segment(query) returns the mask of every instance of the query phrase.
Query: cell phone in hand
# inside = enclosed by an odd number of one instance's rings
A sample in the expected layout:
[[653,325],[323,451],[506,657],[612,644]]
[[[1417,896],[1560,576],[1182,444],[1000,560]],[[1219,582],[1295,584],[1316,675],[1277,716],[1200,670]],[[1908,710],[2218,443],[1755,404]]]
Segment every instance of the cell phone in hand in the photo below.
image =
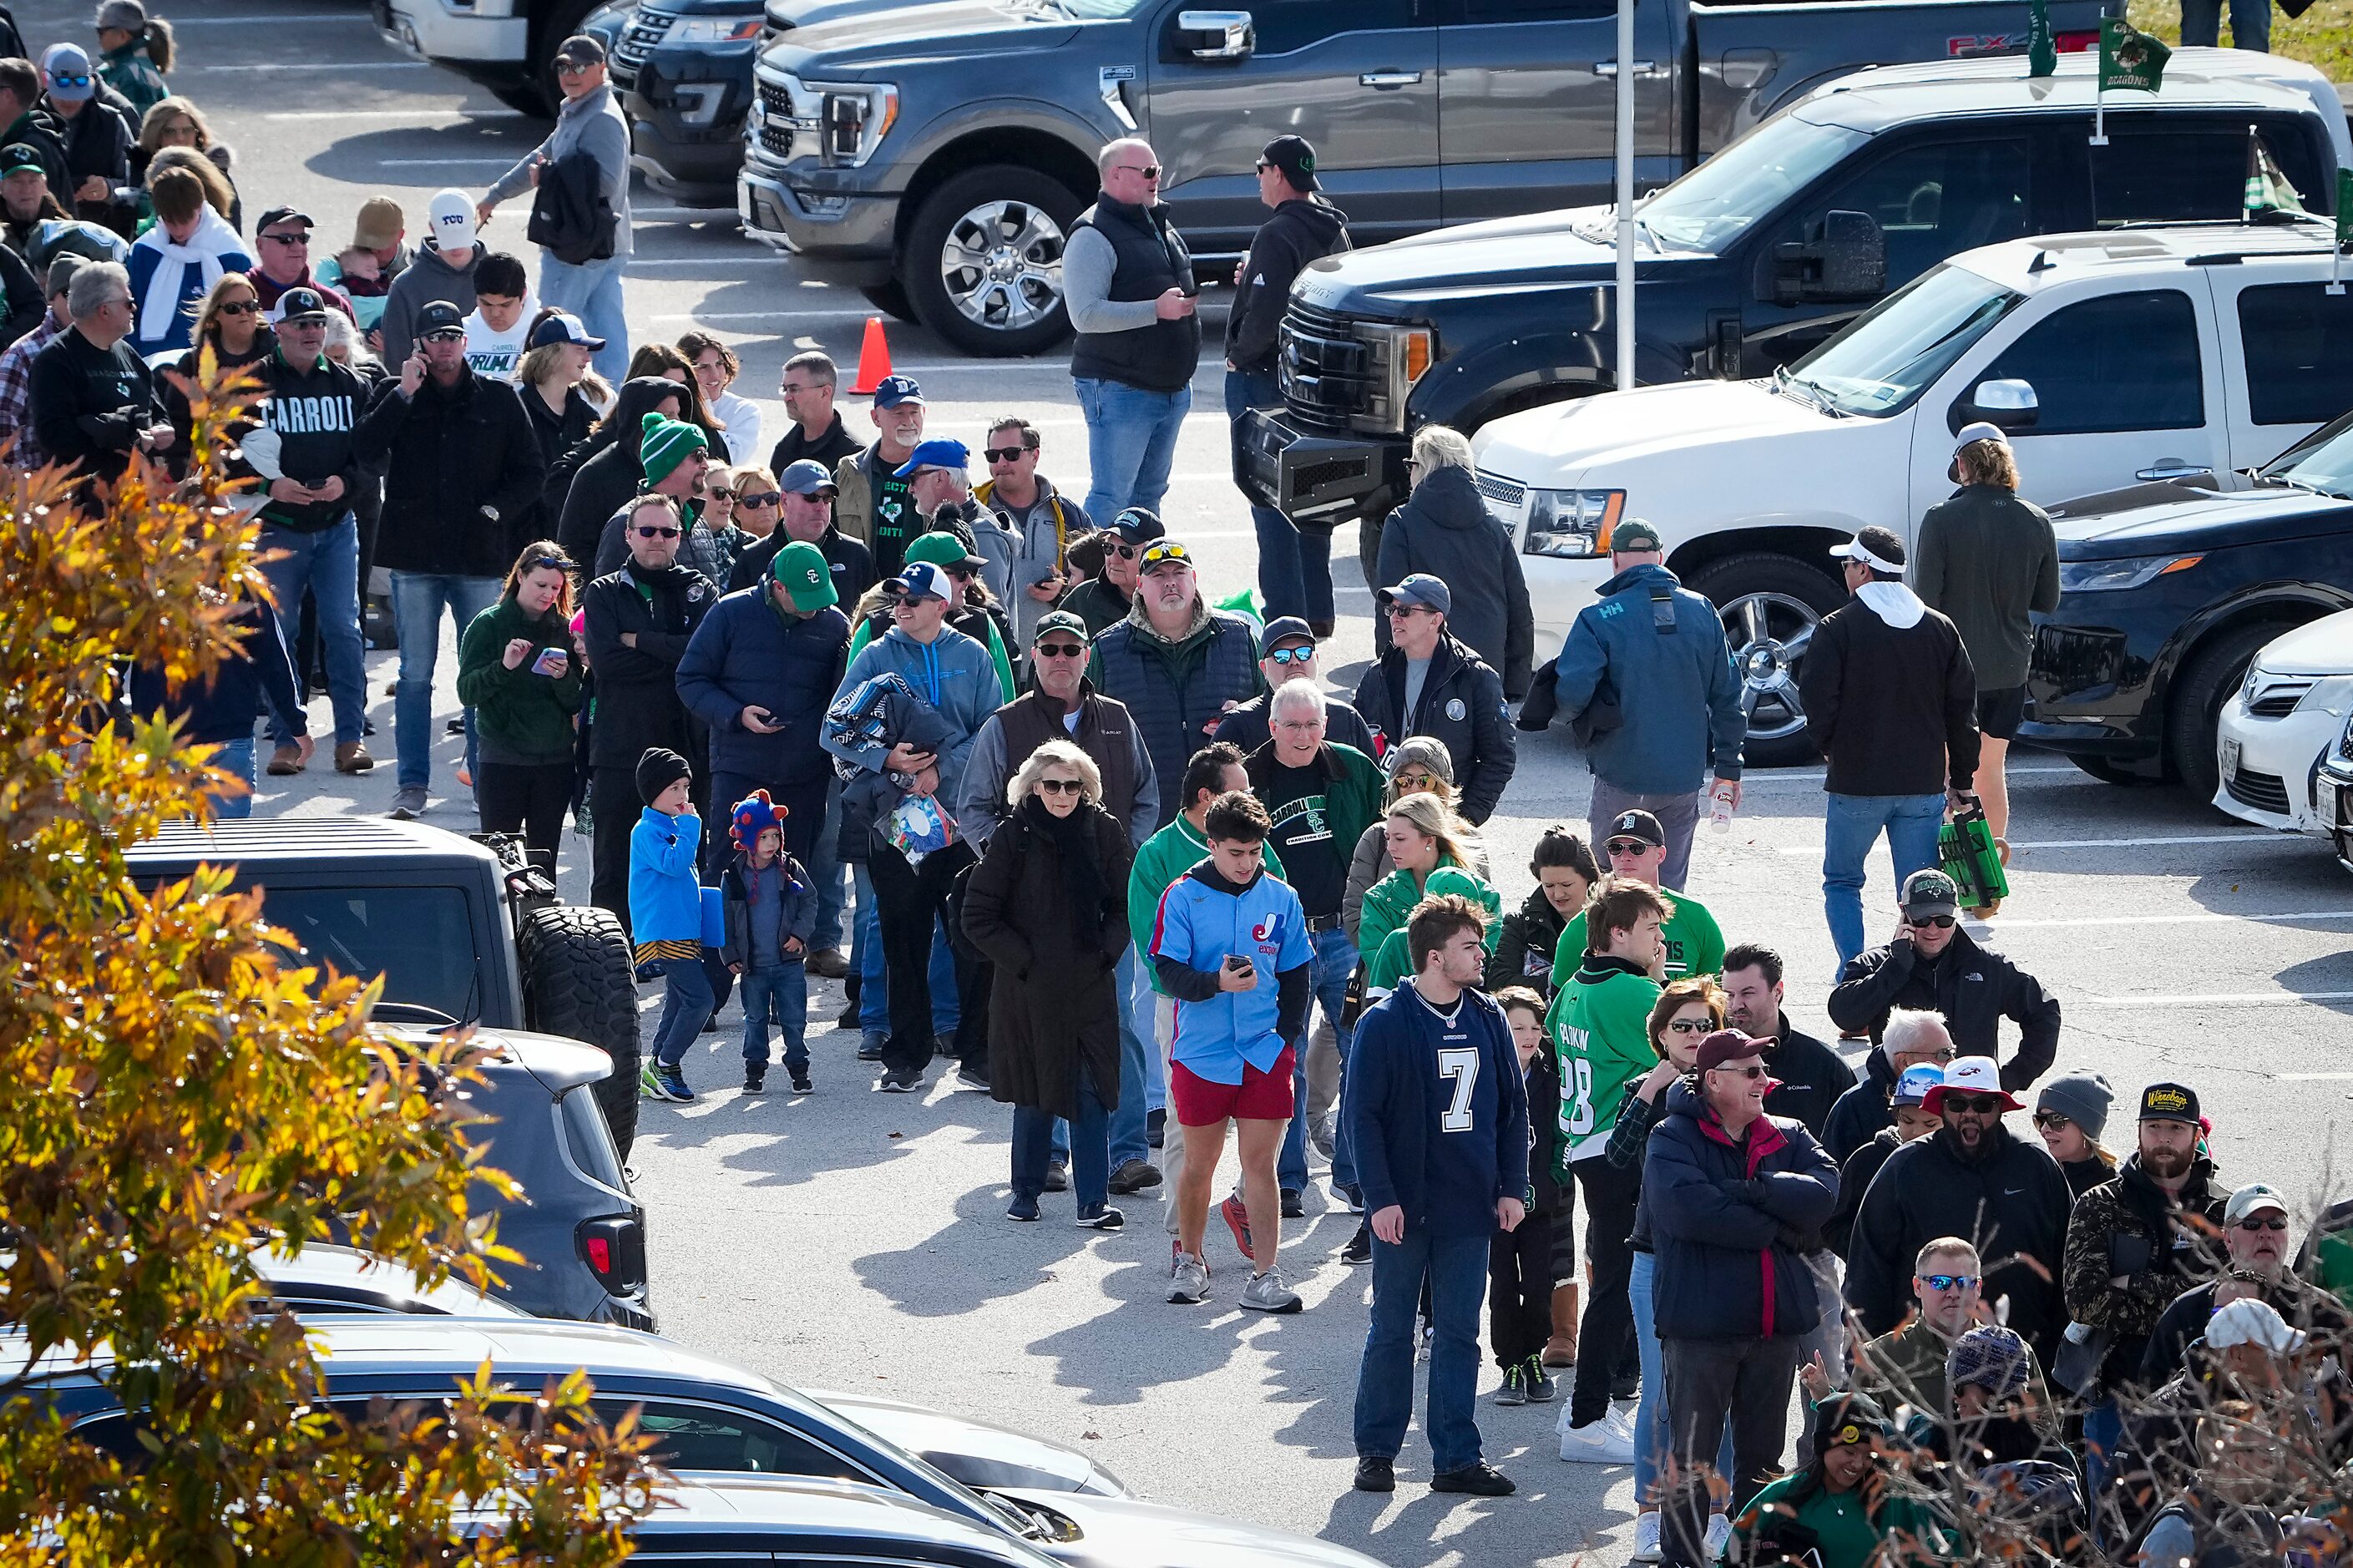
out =
[[1230,972],[1240,974],[1248,974],[1254,972],[1254,964],[1248,956],[1237,954],[1228,954],[1224,960],[1225,967]]
[[565,650],[551,647],[541,650],[531,666],[533,674],[550,677],[559,677],[568,661],[568,655]]

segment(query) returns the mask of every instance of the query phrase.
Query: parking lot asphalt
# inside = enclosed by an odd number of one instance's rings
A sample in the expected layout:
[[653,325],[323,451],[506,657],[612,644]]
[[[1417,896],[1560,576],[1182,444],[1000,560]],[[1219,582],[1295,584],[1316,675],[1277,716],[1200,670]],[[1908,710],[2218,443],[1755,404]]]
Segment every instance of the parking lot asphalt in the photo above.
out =
[[[1349,1492],[1349,1417],[1369,1279],[1334,1256],[1354,1226],[1316,1192],[1285,1238],[1286,1273],[1310,1303],[1303,1316],[1270,1321],[1232,1308],[1242,1270],[1229,1240],[1212,1235],[1213,1300],[1191,1310],[1160,1300],[1167,1259],[1156,1201],[1129,1201],[1124,1235],[1077,1231],[1054,1198],[1040,1226],[1005,1223],[1008,1110],[973,1093],[876,1096],[828,984],[812,1003],[815,1094],[741,1097],[733,1030],[703,1038],[686,1064],[699,1103],[647,1106],[635,1162],[650,1215],[652,1297],[666,1333],[803,1386],[865,1389],[1008,1423],[1088,1448],[1145,1496],[1322,1535],[1396,1564],[1623,1563],[1630,1542],[1630,1472],[1558,1463],[1551,1406],[1481,1410],[1489,1455],[1520,1482],[1520,1496],[1493,1501],[1431,1498],[1420,1439],[1409,1437],[1399,1492],[1386,1500]],[[2271,1181],[2310,1207],[2353,1184],[2340,1169],[2352,1126],[2353,880],[2317,842],[2265,835],[2167,788],[2112,788],[2054,756],[2021,753],[2013,761],[2015,894],[1989,939],[2056,990],[2065,1010],[2059,1068],[2106,1073],[2123,1103],[2145,1081],[2175,1077],[2200,1089],[2226,1178]],[[450,75],[400,57],[379,40],[356,0],[211,0],[174,9],[185,58],[172,79],[238,152],[235,173],[248,212],[288,201],[312,214],[329,255],[366,195],[389,191],[419,220],[430,192],[448,182],[477,192],[536,140],[539,128]],[[642,190],[628,303],[638,339],[703,326],[736,345],[746,364],[738,390],[764,403],[772,441],[784,418],[773,393],[783,359],[813,346],[854,367],[867,306],[736,235],[733,213],[680,209]],[[1757,773],[1730,834],[1700,833],[1690,884],[1734,941],[1766,940],[1788,957],[1791,1016],[1820,1033],[1833,957],[1820,912],[1820,772]],[[1084,435],[1061,358],[983,363],[958,358],[918,328],[890,324],[895,363],[925,384],[932,431],[977,443],[991,415],[1021,413],[1045,433],[1045,471],[1067,490],[1084,490]],[[1219,599],[1250,584],[1256,559],[1248,513],[1229,479],[1218,374],[1204,369],[1176,463],[1167,516]],[[1564,731],[1523,739],[1522,765],[1487,836],[1504,899],[1525,895],[1528,848],[1547,822],[1582,823],[1588,779]],[[262,781],[259,815],[382,812],[392,795],[391,654],[368,658],[376,773]],[[1370,651],[1369,603],[1346,531],[1335,548],[1342,623],[1326,671],[1350,686]],[[23,0],[15,10],[29,39],[84,37],[80,0]],[[459,742],[437,735],[434,824],[466,832],[474,821],[452,779]],[[1864,895],[1874,933],[1894,921],[1883,853]],[[567,896],[585,896],[586,841],[566,837],[561,879]],[[440,652],[437,718],[455,711],[453,631]],[[502,211],[488,242],[522,250],[520,202]],[[2110,1142],[2132,1136],[2120,1109]]]

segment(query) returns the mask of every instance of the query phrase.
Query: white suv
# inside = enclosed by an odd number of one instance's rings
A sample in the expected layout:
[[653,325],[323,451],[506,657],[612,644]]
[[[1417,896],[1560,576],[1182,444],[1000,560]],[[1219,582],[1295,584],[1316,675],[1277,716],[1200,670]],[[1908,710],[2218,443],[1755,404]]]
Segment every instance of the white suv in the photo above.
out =
[[2042,504],[2173,475],[2258,466],[2353,404],[2353,363],[2330,346],[2353,340],[2353,294],[2327,295],[2332,228],[2325,218],[2273,225],[2200,224],[2051,236],[1980,247],[1932,268],[1771,380],[1686,383],[1600,395],[1495,420],[1474,437],[1482,492],[1522,545],[1542,656],[1549,654],[1609,573],[1607,531],[1621,518],[1642,516],[1661,530],[1672,568],[1724,610],[1748,690],[1751,762],[1771,765],[1811,755],[1794,675],[1815,621],[1844,598],[1827,550],[1867,523],[1911,537],[1925,509],[1948,495],[1953,435],[1968,421],[1989,418],[2012,433],[2025,495]]

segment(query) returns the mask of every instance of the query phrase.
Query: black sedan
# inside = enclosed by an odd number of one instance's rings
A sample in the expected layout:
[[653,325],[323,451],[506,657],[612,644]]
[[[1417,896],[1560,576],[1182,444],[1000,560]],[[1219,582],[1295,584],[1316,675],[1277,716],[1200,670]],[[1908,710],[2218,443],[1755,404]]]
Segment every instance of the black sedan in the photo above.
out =
[[2216,729],[2221,710],[2259,648],[2293,626],[2353,605],[2353,414],[2335,420],[2259,471],[2217,477],[2200,472],[2078,500],[2054,510],[2063,592],[2057,610],[2036,618],[2029,679],[2031,710],[2019,740],[2059,752],[2098,778],[2117,783],[2167,779],[2206,799],[2217,789]]

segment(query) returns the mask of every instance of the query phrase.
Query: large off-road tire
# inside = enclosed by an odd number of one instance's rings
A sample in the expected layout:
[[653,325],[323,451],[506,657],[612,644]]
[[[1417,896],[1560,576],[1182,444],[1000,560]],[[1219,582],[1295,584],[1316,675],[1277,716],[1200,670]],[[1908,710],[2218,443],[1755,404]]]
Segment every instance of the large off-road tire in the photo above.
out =
[[909,301],[923,324],[960,351],[976,355],[1008,356],[1035,354],[1062,341],[1071,331],[1062,293],[1060,259],[1071,225],[1085,205],[1082,196],[1049,174],[1013,165],[988,165],[965,171],[942,183],[923,198],[909,227],[899,275]]
[[1745,760],[1751,766],[1774,767],[1803,764],[1819,755],[1796,690],[1805,650],[1820,618],[1845,600],[1841,585],[1827,573],[1787,554],[1759,552],[1734,555],[1706,566],[1691,577],[1690,587],[1710,598],[1723,616],[1750,720]]
[[637,996],[630,944],[616,915],[594,907],[554,907],[532,911],[517,934],[527,1028],[577,1040],[604,1050],[612,1060],[613,1071],[592,1089],[621,1156],[626,1160],[633,1142],[638,1113],[640,1052]]
[[2290,619],[2268,619],[2236,627],[2200,646],[2174,677],[2167,699],[2163,743],[2168,773],[2199,802],[2211,801],[2221,784],[2217,746],[2220,712],[2231,694],[2242,683],[2249,664],[2263,647],[2297,624]]

